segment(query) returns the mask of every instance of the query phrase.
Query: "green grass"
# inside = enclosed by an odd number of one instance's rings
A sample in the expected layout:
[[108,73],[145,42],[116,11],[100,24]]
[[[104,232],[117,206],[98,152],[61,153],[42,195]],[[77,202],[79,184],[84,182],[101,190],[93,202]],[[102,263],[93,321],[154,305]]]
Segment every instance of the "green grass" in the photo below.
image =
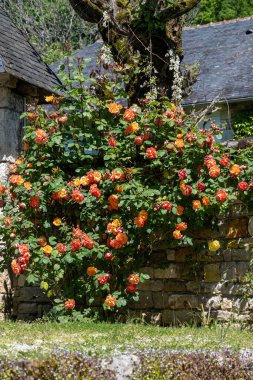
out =
[[244,348],[253,349],[253,333],[249,330],[242,330],[231,327],[224,327],[217,325],[201,328],[184,326],[177,328],[169,328],[139,324],[115,324],[83,322],[81,323],[32,323],[10,322],[0,322],[0,357],[19,358],[40,358],[49,356],[51,352],[56,349],[60,349],[73,351],[77,350],[87,354],[95,354],[101,356],[105,356],[114,351],[127,351],[151,349],[160,350],[166,349],[170,350],[174,349],[179,350],[210,349],[215,351],[226,348],[234,350],[239,350]]

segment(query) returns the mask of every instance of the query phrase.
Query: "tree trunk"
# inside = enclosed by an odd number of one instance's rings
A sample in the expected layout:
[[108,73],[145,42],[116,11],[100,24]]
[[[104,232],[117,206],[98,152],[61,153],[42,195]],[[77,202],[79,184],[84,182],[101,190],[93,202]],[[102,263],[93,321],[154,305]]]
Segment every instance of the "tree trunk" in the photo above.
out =
[[182,44],[182,28],[185,14],[197,5],[201,0],[156,0],[137,1],[131,0],[70,0],[71,5],[84,20],[97,23],[104,42],[109,46],[115,61],[120,64],[128,64],[132,67],[126,87],[131,103],[137,102],[146,96],[148,92],[162,96],[166,96],[177,104],[181,102],[183,80],[180,69],[180,63],[183,57]]

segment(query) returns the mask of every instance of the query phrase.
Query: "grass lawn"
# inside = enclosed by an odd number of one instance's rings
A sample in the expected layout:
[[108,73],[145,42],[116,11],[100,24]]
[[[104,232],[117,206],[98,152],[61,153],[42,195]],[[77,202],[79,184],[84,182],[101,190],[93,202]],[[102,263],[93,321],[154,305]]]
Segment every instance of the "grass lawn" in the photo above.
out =
[[83,322],[67,323],[33,323],[11,322],[0,322],[0,358],[6,357],[22,359],[41,358],[49,356],[52,351],[59,349],[73,351],[79,351],[85,354],[94,354],[101,357],[109,355],[113,352],[124,352],[128,351],[153,349],[158,350],[194,350],[198,349],[202,350],[209,349],[216,351],[227,348],[237,351],[241,349],[246,349],[253,350],[253,332],[247,329],[241,330],[237,328],[215,325],[211,327],[201,327],[203,328],[185,326],[177,328],[160,327],[141,324],[115,324]]

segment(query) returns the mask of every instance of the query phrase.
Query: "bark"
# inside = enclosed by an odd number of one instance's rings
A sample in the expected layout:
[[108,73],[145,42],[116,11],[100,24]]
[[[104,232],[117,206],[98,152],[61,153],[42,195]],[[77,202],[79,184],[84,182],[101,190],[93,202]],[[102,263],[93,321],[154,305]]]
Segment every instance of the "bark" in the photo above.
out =
[[109,45],[115,61],[121,64],[130,64],[133,68],[131,72],[127,89],[131,102],[136,102],[145,96],[145,94],[153,87],[151,78],[156,77],[156,88],[160,96],[167,96],[173,101],[180,102],[183,81],[181,77],[179,65],[183,57],[182,44],[182,30],[184,19],[184,15],[196,6],[201,0],[179,0],[175,1],[165,0],[148,0],[144,3],[139,0],[70,0],[71,5],[82,18],[87,21],[97,23],[102,37],[105,43]]

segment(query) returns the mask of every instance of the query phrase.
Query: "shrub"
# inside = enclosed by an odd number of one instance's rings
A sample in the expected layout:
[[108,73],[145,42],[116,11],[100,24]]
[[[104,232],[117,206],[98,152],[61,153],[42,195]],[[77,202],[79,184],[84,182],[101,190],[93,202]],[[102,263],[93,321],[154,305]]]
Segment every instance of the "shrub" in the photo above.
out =
[[235,139],[239,139],[247,137],[252,137],[253,135],[253,112],[251,111],[245,111],[241,112],[238,112],[233,121],[233,128],[235,135]]
[[67,379],[71,379],[76,380],[80,379],[95,380],[112,380],[116,379],[115,373],[108,369],[103,368],[102,361],[94,357],[88,357],[78,353],[70,353],[66,352],[66,353],[55,354],[51,357],[47,359],[28,361],[22,361],[0,360],[0,379],[3,380],[23,379],[40,380]]
[[[64,97],[50,96],[45,99],[54,107],[48,110],[38,107],[27,113],[23,153],[10,168],[9,183],[0,185],[1,202],[4,206],[1,230],[4,242],[2,267],[11,266],[15,276],[25,272],[28,284],[38,284],[56,304],[55,312],[80,318],[76,310],[85,307],[102,305],[107,313],[125,305],[130,300],[138,300],[138,284],[149,277],[139,271],[152,250],[152,246],[162,239],[167,239],[176,244],[195,244],[188,231],[193,227],[202,228],[210,217],[227,210],[231,203],[238,199],[249,204],[252,197],[252,152],[247,150],[236,153],[216,143],[214,136],[220,133],[219,128],[214,125],[208,130],[198,130],[194,119],[166,99],[144,99],[137,105],[125,106],[122,82],[129,69],[107,64],[110,74],[92,73],[98,76],[87,90],[87,82],[83,74],[83,66],[79,61],[79,66],[73,70],[73,78],[65,77],[66,87],[70,88]],[[220,242],[209,242],[211,252],[220,249]]]
[[159,352],[149,351],[140,354],[140,361],[134,370],[133,380],[189,380],[248,380],[252,379],[253,371],[253,366],[252,361],[244,362],[241,360],[238,354],[229,352],[218,353],[208,352],[171,352],[167,351]]

